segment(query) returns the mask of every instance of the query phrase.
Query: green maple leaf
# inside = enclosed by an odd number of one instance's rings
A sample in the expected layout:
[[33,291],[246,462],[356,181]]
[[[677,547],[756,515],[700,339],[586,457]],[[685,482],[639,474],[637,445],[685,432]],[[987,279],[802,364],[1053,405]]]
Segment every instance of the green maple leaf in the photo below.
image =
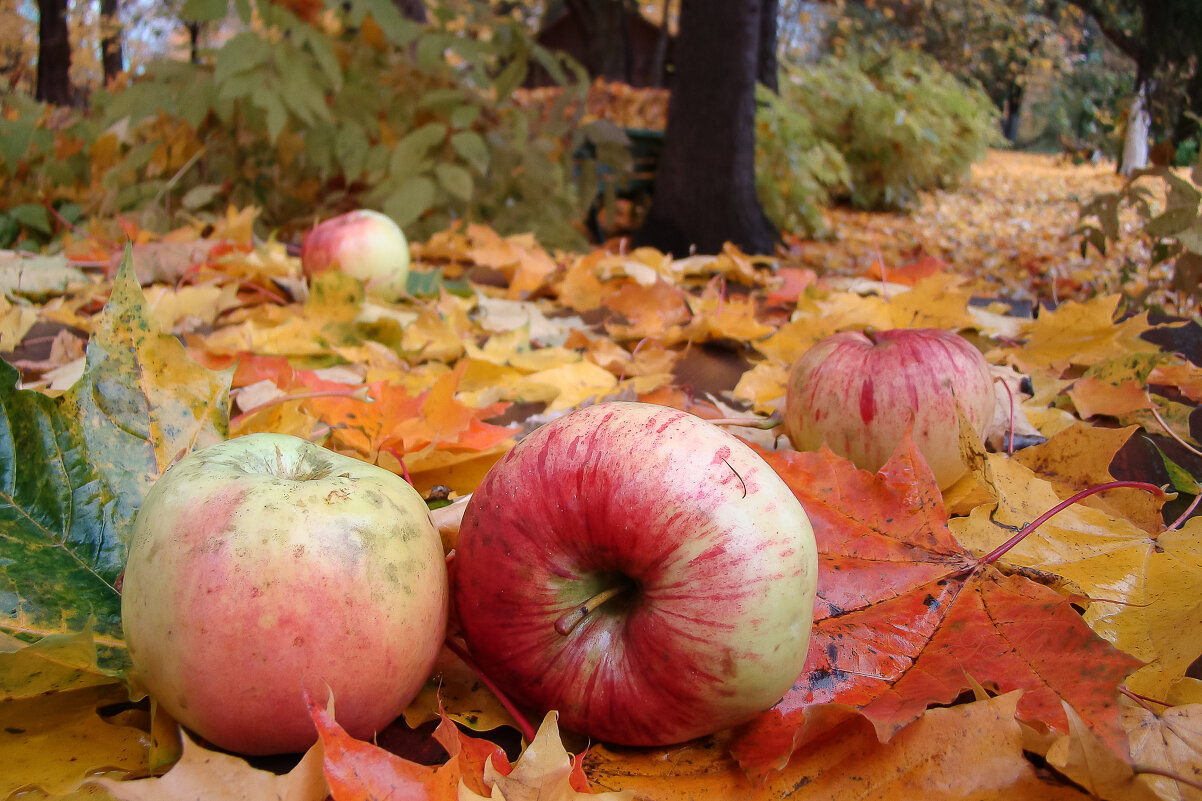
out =
[[212,372],[190,361],[178,341],[157,331],[131,267],[128,253],[88,346],[84,375],[61,400],[17,388],[18,371],[0,362],[0,616],[0,631],[25,639],[82,630],[91,619],[99,644],[120,645],[121,632],[119,583],[136,508],[155,479],[181,454],[225,438],[228,430],[228,393],[232,372]]

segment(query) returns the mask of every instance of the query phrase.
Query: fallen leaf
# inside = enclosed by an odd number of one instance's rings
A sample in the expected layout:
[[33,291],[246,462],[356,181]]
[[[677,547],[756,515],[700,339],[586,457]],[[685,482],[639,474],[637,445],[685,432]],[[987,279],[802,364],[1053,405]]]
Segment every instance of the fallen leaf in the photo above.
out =
[[87,687],[111,684],[117,679],[115,672],[99,667],[96,645],[90,629],[74,633],[49,635],[30,645],[7,636],[0,643],[0,702],[16,699],[27,699],[50,693],[58,693]]
[[0,763],[5,767],[0,773],[0,796],[7,797],[21,788],[34,786],[54,795],[73,791],[93,770],[104,768],[132,772],[144,771],[147,766],[148,734],[137,729],[108,722],[97,713],[102,707],[128,701],[128,694],[124,686],[111,681],[107,684],[0,702]]
[[198,798],[207,801],[321,801],[329,793],[322,771],[323,752],[319,744],[311,748],[290,772],[282,775],[254,768],[241,758],[204,748],[184,734],[182,757],[164,776],[130,781],[117,781],[105,778],[91,780],[121,801],[191,801]]
[[[1180,530],[1151,534],[1122,518],[1114,518],[1101,509],[1076,505],[1058,513],[1003,555],[1002,563],[1034,568],[1066,578],[1093,600],[1083,617],[1093,630],[1119,648],[1147,663],[1126,680],[1129,690],[1159,699],[1202,650],[1202,579],[1202,519],[1194,518]],[[968,517],[951,521],[951,527],[963,546],[983,554],[1009,539],[1020,528],[1061,502],[1053,487],[1018,462],[990,455],[995,481],[996,505],[977,507]]]
[[[1115,480],[1109,469],[1117,453],[1139,429],[1133,426],[1117,429],[1076,424],[1050,438],[1047,442],[1015,452],[1014,459],[1029,468],[1042,479],[1050,482],[1060,498],[1066,498],[1089,487],[1110,483]],[[1119,488],[1083,499],[1082,504],[1107,511],[1110,515],[1128,519],[1149,533],[1158,533],[1164,526],[1161,510],[1165,501],[1139,489]]]
[[533,741],[527,745],[517,763],[509,770],[498,769],[493,760],[486,763],[484,771],[484,783],[492,789],[488,796],[461,788],[460,801],[479,801],[490,798],[494,801],[572,801],[583,798],[595,798],[604,801],[634,801],[633,793],[622,791],[590,793],[579,763],[570,756],[564,748],[560,739],[556,712],[549,712],[544,718]]
[[953,539],[934,479],[911,440],[906,440],[878,475],[859,471],[826,449],[819,453],[773,452],[762,454],[798,496],[814,527],[819,553],[818,596],[809,656],[803,674],[779,704],[749,724],[732,748],[740,762],[757,777],[785,765],[790,754],[813,743],[834,725],[856,715],[868,718],[883,742],[920,716],[929,705],[949,703],[968,687],[966,674],[1000,692],[1025,689],[1018,706],[1019,717],[1061,730],[1068,726],[1059,703],[1063,698],[1085,712],[1088,723],[1120,753],[1127,746],[1118,725],[1117,685],[1138,663],[1092,633],[1064,595],[1020,576],[1006,575],[976,559]]
[[1059,376],[1071,365],[1086,366],[1130,353],[1156,353],[1160,348],[1138,336],[1149,328],[1146,312],[1121,321],[1116,321],[1119,295],[1111,295],[1084,302],[1068,301],[1053,311],[1043,309],[1028,331],[1026,342],[1020,347],[1002,348],[1003,357],[1024,372],[1046,372]]
[[1189,362],[1184,363],[1166,364],[1158,365],[1148,377],[1148,383],[1158,385],[1175,387],[1185,396],[1196,403],[1202,402],[1202,367]]
[[828,733],[819,744],[797,750],[786,766],[754,783],[726,753],[727,742],[721,735],[668,749],[612,749],[602,746],[591,749],[585,760],[585,770],[599,788],[628,788],[647,801],[693,801],[700,799],[755,801],[858,801],[862,799],[925,799],[929,801],[1067,801],[1089,797],[1075,788],[1040,777],[1023,755],[1022,733],[1015,717],[1018,692],[991,699],[927,712],[887,743],[880,743],[871,724],[862,719],[850,719]]
[[1195,703],[1165,709],[1157,713],[1148,707],[1132,705],[1124,709],[1123,721],[1129,732],[1131,756],[1137,766],[1145,766],[1193,782],[1193,787],[1165,776],[1145,772],[1141,777],[1161,799],[1168,801],[1200,801],[1202,795],[1202,704]]
[[1046,754],[1048,764],[1095,796],[1112,801],[1154,801],[1159,797],[1148,785],[1139,779],[1129,763],[1100,741],[1084,724],[1071,706],[1065,704],[1065,712],[1069,721],[1069,732],[1056,740]]

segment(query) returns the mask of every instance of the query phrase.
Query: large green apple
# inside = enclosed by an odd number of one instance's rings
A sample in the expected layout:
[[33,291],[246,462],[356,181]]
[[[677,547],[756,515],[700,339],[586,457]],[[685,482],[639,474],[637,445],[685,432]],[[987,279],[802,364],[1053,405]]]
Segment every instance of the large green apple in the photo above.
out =
[[318,700],[334,695],[338,721],[356,737],[369,738],[399,715],[426,680],[445,636],[448,590],[444,553],[423,499],[404,480],[385,470],[286,435],[254,434],[196,451],[172,467],[151,487],[137,516],[123,585],[122,616],[136,677],[163,708],[204,738],[227,749],[252,755],[305,750],[317,737],[303,698],[306,690]]

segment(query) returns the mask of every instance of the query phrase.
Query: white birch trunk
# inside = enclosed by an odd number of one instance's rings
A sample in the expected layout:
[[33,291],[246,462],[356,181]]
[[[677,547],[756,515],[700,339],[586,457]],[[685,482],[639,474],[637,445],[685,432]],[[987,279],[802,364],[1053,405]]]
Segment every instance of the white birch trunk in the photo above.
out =
[[1129,176],[1136,170],[1147,167],[1149,151],[1148,144],[1151,120],[1147,105],[1147,86],[1145,82],[1136,94],[1127,122],[1125,139],[1119,173],[1124,176]]

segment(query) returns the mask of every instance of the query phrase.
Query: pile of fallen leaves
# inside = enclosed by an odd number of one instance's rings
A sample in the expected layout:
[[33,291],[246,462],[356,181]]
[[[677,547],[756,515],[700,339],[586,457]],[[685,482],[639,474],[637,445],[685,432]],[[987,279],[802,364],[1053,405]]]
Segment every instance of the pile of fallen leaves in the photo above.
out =
[[[1202,799],[1202,684],[1190,667],[1202,648],[1202,516],[1188,514],[1198,489],[1202,338],[1196,322],[1150,323],[1146,313],[1120,319],[1118,295],[1100,295],[1025,317],[1003,303],[974,300],[980,259],[1010,270],[1006,254],[967,251],[972,226],[950,227],[938,256],[880,280],[850,258],[840,271],[816,272],[802,258],[749,256],[736,249],[684,258],[618,246],[585,254],[548,252],[529,236],[502,237],[486,226],[460,225],[415,246],[408,299],[379,303],[368,288],[334,271],[308,283],[284,244],[253,239],[253,208],[160,238],[126,225],[131,255],[100,226],[68,243],[64,255],[5,262],[0,320],[0,394],[3,515],[0,519],[0,719],[0,797],[77,798],[567,798],[607,789],[645,798],[1077,798]],[[590,744],[545,719],[536,740],[521,747],[511,715],[449,650],[418,700],[374,744],[350,739],[325,709],[311,709],[322,740],[298,763],[254,764],[192,742],[123,685],[118,583],[131,516],[153,479],[190,448],[259,430],[293,434],[406,475],[424,495],[466,495],[524,432],[568,410],[606,398],[638,399],[676,406],[706,417],[770,417],[782,407],[786,370],[815,341],[835,331],[866,326],[954,328],[976,344],[994,367],[1000,401],[986,451],[975,450],[972,474],[941,495],[917,451],[904,446],[878,475],[860,471],[828,452],[798,454],[769,430],[744,433],[794,490],[814,523],[821,563],[815,628],[806,670],[782,702],[744,727],[667,749],[636,749]],[[1098,494],[1061,512],[1002,554],[995,549],[1062,499],[1118,476],[1180,487],[1170,501],[1127,488]],[[878,227],[872,258],[907,247],[898,231]],[[1016,252],[1053,252],[1029,232],[1014,234]],[[1008,452],[1016,437],[1032,446]]]

